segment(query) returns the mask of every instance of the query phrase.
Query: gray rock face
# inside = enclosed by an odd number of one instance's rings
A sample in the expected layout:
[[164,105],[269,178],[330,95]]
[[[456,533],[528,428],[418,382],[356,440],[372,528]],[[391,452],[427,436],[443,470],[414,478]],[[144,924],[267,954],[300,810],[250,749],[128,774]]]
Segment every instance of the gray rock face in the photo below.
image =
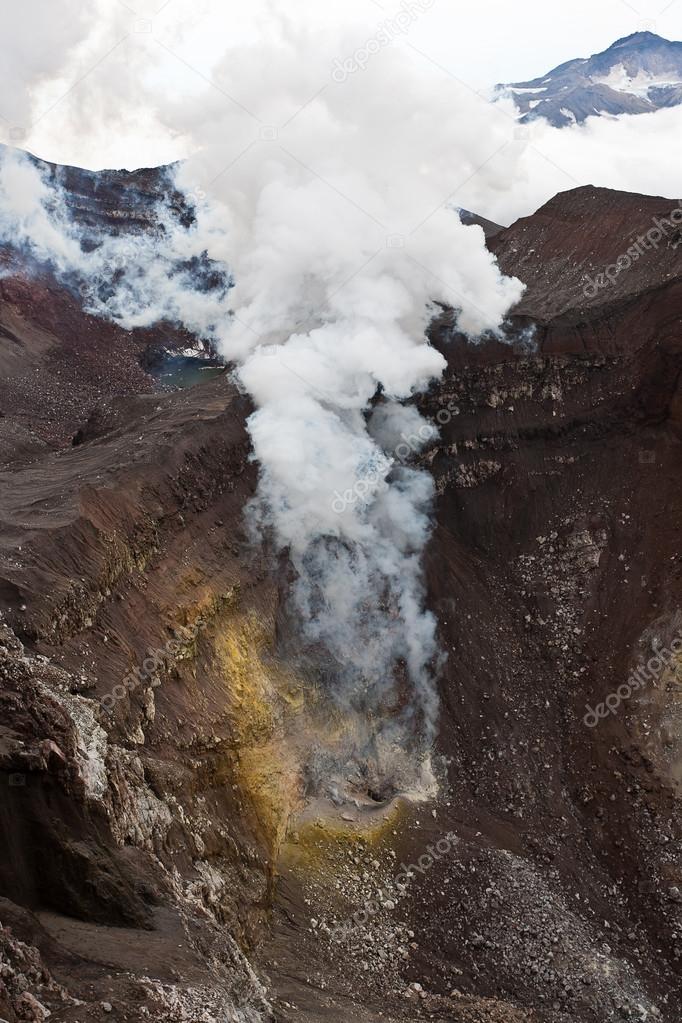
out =
[[574,123],[581,123],[591,116],[647,113],[682,103],[682,42],[671,42],[649,32],[640,32],[619,40],[605,51],[589,58],[573,60],[532,81],[497,86],[497,96],[511,95],[520,111],[522,124],[543,117],[556,127],[564,127]]

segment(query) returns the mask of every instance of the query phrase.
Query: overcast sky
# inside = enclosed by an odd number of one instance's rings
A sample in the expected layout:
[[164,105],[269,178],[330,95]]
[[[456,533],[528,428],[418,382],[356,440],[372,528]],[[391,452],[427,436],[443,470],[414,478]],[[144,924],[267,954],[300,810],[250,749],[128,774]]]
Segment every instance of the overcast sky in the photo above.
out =
[[[518,81],[537,76],[568,60],[602,51],[617,39],[644,29],[671,38],[682,39],[682,0],[597,0],[577,0],[568,4],[551,3],[546,0],[522,0],[511,4],[502,0],[477,0],[469,5],[457,0],[423,0],[426,11],[414,19],[404,37],[476,89],[503,81]],[[158,28],[180,21],[190,8],[198,12],[187,38],[194,35],[193,55],[200,59],[218,55],[225,42],[234,42],[240,31],[248,32],[249,18],[236,13],[225,0],[199,0],[190,6],[186,0],[170,0],[159,15]],[[291,20],[319,25],[356,22],[359,30],[391,21],[407,0],[327,0],[323,3],[306,0],[274,0],[273,8],[286,10]],[[137,0],[137,11],[146,10],[150,16],[163,0]]]
[[532,0],[511,3],[483,0],[469,5],[446,0],[435,0],[433,8],[414,29],[414,40],[428,44],[428,52],[477,88],[503,81],[521,81],[538,76],[572,58],[589,56],[606,48],[618,38],[645,29],[675,39],[682,38],[682,2],[678,0],[637,0],[632,4],[619,0],[600,0],[593,2],[554,3]]

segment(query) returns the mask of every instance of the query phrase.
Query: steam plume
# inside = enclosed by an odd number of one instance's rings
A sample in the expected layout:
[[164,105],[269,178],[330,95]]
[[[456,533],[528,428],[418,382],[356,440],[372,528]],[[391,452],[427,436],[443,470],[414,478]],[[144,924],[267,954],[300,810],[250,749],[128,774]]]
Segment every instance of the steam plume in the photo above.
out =
[[[460,328],[473,337],[485,331],[498,331],[509,308],[521,297],[520,282],[501,276],[478,227],[464,227],[448,205],[454,171],[474,165],[485,149],[462,96],[443,89],[442,79],[422,75],[399,53],[382,53],[382,63],[341,84],[334,82],[310,99],[321,66],[335,51],[297,34],[282,20],[281,33],[268,53],[258,48],[264,96],[277,86],[278,122],[289,125],[284,137],[259,130],[254,144],[245,143],[244,114],[228,105],[208,139],[201,124],[195,129],[199,155],[179,168],[176,181],[197,213],[191,228],[181,226],[168,207],[157,210],[160,228],[149,234],[107,237],[86,257],[58,189],[47,195],[40,173],[26,162],[7,156],[0,186],[13,210],[14,230],[65,274],[74,273],[83,281],[89,307],[130,327],[168,318],[211,340],[237,369],[237,378],[258,406],[248,425],[261,475],[252,519],[279,551],[287,551],[296,574],[292,597],[304,641],[325,664],[330,697],[346,712],[383,721],[391,741],[418,732],[426,744],[434,737],[437,710],[433,674],[437,658],[436,623],[424,607],[421,555],[428,538],[432,495],[431,477],[395,457],[395,427],[424,425],[416,412],[401,405],[440,376],[446,363],[424,337],[435,301],[457,307]],[[196,266],[211,258],[223,266],[224,287],[208,290],[197,287]],[[249,48],[225,55],[224,66],[254,85]],[[225,138],[238,152],[224,173],[216,172],[227,156]],[[24,205],[9,195],[18,179]],[[377,400],[383,409],[369,417]]]

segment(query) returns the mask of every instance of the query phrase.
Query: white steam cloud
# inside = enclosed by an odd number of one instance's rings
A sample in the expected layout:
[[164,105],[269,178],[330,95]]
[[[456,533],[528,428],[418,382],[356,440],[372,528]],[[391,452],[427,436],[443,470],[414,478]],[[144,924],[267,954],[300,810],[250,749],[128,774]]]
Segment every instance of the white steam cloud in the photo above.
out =
[[[325,667],[331,694],[341,708],[394,725],[409,718],[408,734],[433,739],[437,706],[433,678],[437,657],[436,622],[424,608],[421,556],[428,536],[433,487],[429,476],[398,461],[376,417],[371,431],[367,419],[376,398],[382,402],[384,422],[414,426],[419,414],[399,411],[400,405],[440,376],[446,362],[424,337],[436,302],[457,307],[461,329],[472,336],[500,329],[507,311],[522,295],[521,283],[501,275],[478,227],[464,227],[448,205],[454,165],[472,166],[486,151],[466,107],[397,53],[385,53],[382,69],[312,94],[322,55],[317,41],[292,36],[283,22],[281,35],[267,54],[259,47],[263,96],[277,85],[278,120],[291,125],[285,139],[259,129],[256,144],[245,143],[243,111],[229,104],[224,108],[215,146],[196,129],[200,156],[181,167],[177,180],[198,210],[192,228],[181,227],[169,208],[158,208],[159,227],[147,234],[101,237],[94,251],[83,252],[63,196],[26,160],[7,154],[0,178],[5,233],[32,244],[38,257],[50,257],[59,273],[74,272],[83,283],[88,307],[133,328],[168,318],[213,341],[226,359],[238,365],[238,379],[258,406],[248,424],[261,477],[253,517],[279,551],[287,551],[296,574],[292,595],[306,645]],[[209,256],[228,266],[235,286],[207,290],[198,285],[197,270]],[[225,138],[241,148],[236,161],[203,192],[207,167],[226,160]],[[225,66],[256,81],[249,48],[225,55]],[[357,490],[362,496],[340,508],[336,497]]]
[[[516,130],[508,145],[494,156],[482,172],[463,184],[457,191],[457,204],[505,225],[533,212],[559,192],[587,184],[629,192],[676,198],[682,190],[682,112],[681,106],[642,115],[622,115],[618,117],[591,117],[583,124],[557,129],[540,119]],[[494,105],[509,124],[517,109],[507,100]]]
[[24,0],[20,5],[4,4],[2,14],[2,60],[0,64],[0,128],[7,139],[20,146],[41,117],[41,111],[36,107],[35,95],[41,86],[59,76],[75,54],[80,44],[90,35],[96,20],[96,12],[78,0]]
[[298,574],[293,593],[308,639],[332,656],[340,700],[356,710],[386,711],[397,707],[409,686],[408,716],[417,715],[428,739],[434,735],[436,711],[432,668],[437,657],[436,622],[424,609],[421,555],[429,534],[432,487],[428,475],[403,466],[368,428],[367,415],[377,394],[391,407],[427,387],[444,369],[444,359],[424,340],[434,301],[459,308],[459,327],[472,336],[498,329],[523,290],[518,281],[503,278],[486,248],[481,230],[465,228],[447,206],[455,168],[472,167],[484,160],[490,140],[482,140],[471,117],[471,98],[444,86],[439,76],[422,75],[404,53],[387,50],[377,63],[341,83],[330,77],[335,57],[351,40],[309,38],[281,20],[276,44],[265,52],[262,43],[226,54],[215,74],[245,86],[251,109],[268,111],[285,130],[261,129],[251,144],[242,111],[223,111],[218,133],[214,116],[193,128],[201,151],[184,165],[180,175],[188,188],[206,180],[229,214],[230,266],[234,273],[233,316],[224,322],[216,340],[225,357],[240,364],[238,376],[259,407],[248,423],[261,472],[258,512],[260,524],[269,526],[277,546],[287,550]]

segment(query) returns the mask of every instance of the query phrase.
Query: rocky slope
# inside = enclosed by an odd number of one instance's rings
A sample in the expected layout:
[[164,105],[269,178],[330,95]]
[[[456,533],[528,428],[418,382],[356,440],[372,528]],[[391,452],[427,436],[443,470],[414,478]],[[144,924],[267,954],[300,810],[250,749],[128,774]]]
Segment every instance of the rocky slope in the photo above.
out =
[[[437,1020],[464,1023],[601,1023],[610,1019],[679,1021],[682,930],[680,815],[682,662],[671,646],[680,629],[681,252],[672,233],[594,294],[585,280],[618,261],[628,240],[674,210],[676,202],[582,188],[557,197],[543,209],[488,239],[503,268],[529,283],[509,330],[519,341],[472,346],[452,331],[447,313],[433,327],[433,341],[449,359],[447,377],[419,403],[440,426],[440,439],[419,458],[433,473],[438,493],[435,530],[427,558],[429,605],[438,615],[443,651],[440,732],[433,760],[439,793],[427,802],[361,800],[334,809],[307,799],[303,764],[318,738],[335,734],[314,681],[288,662],[288,621],[282,609],[290,572],[247,541],[243,513],[256,482],[243,423],[250,409],[225,376],[190,390],[157,393],[139,361],[150,338],[94,322],[49,276],[14,264],[0,294],[0,436],[0,810],[6,842],[0,861],[0,1016],[5,1019],[199,1021]],[[102,192],[119,222],[137,217],[134,189],[150,177],[110,178]],[[595,724],[587,717],[658,651],[669,651],[638,691],[621,695]],[[55,391],[55,365],[68,381]]]
[[617,41],[605,51],[589,58],[572,60],[536,79],[526,82],[497,86],[498,93],[511,96],[521,112],[523,123],[542,117],[558,128],[582,122],[591,116],[647,113],[682,103],[682,43],[669,41],[649,32],[639,32]]

